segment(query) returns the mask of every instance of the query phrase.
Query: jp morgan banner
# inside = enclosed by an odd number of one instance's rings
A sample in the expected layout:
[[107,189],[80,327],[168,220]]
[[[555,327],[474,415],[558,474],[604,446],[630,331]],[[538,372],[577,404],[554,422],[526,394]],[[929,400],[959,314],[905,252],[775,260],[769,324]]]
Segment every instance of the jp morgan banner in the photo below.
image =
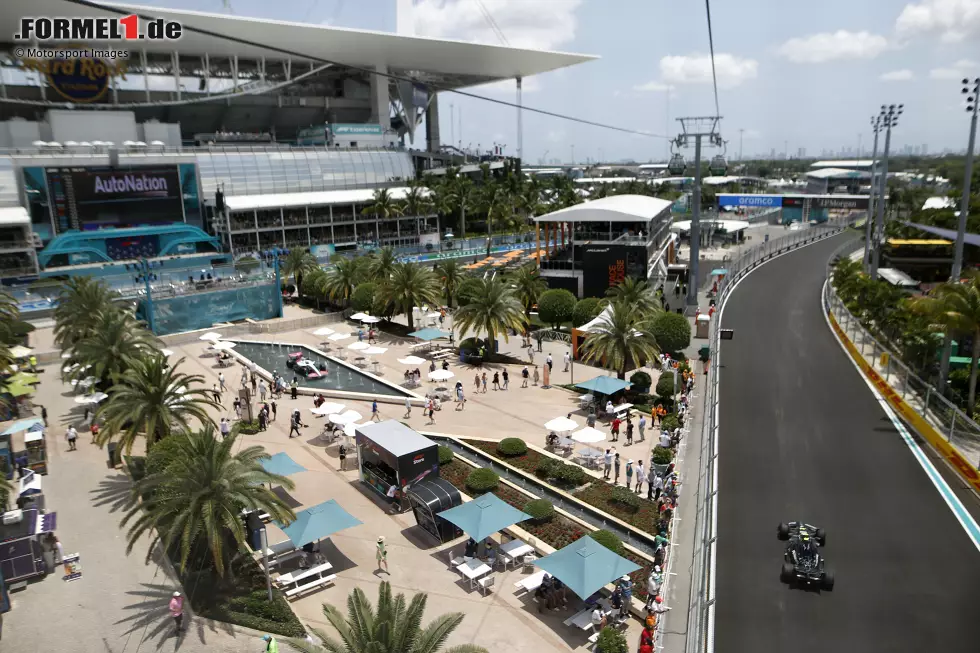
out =
[[727,206],[744,207],[759,207],[764,208],[777,207],[781,207],[783,198],[781,195],[745,194],[746,195],[725,194],[717,196],[718,205],[723,207]]

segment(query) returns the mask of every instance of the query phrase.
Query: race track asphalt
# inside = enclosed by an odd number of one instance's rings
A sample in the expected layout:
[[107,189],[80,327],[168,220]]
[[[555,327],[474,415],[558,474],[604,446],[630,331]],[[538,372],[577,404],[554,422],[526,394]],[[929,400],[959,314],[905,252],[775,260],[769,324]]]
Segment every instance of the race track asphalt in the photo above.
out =
[[[819,304],[827,257],[851,235],[840,235],[778,258],[750,274],[731,295],[723,314],[723,327],[735,329],[734,340],[723,344],[720,394],[718,555],[715,648],[716,653],[877,653],[974,653],[980,649],[980,554],[829,330]],[[827,545],[823,552],[836,576],[835,590],[827,592],[790,588],[778,580],[784,544],[775,537],[778,522],[801,520],[826,528]],[[980,504],[946,468],[936,465],[974,515],[980,514]]]

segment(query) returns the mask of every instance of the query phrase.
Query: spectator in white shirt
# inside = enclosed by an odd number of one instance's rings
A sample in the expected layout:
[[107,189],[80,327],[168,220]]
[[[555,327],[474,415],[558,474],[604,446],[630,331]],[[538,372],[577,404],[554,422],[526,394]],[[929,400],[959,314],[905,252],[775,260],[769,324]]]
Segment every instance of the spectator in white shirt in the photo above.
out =
[[642,487],[643,483],[647,481],[647,475],[643,465],[643,461],[641,460],[637,462],[636,471],[636,486],[635,490],[638,495],[642,492]]
[[659,443],[661,447],[668,448],[671,446],[671,439],[669,431],[665,430],[662,430]]

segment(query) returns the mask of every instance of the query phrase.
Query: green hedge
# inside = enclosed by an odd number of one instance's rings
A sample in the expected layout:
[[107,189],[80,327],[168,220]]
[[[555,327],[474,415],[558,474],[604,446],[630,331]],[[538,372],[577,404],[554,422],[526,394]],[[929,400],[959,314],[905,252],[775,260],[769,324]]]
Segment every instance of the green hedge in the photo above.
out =
[[672,431],[680,426],[678,418],[673,414],[667,414],[662,420],[661,424],[661,428],[670,431]]
[[541,478],[549,478],[553,477],[556,465],[560,464],[562,462],[547,456],[543,456],[539,461],[534,472]]
[[577,302],[575,296],[569,291],[565,289],[553,289],[543,292],[538,299],[538,316],[542,323],[556,327],[560,327],[563,323],[571,321]]
[[590,538],[591,537],[599,543],[615,553],[622,555],[624,551],[623,543],[619,537],[608,530],[602,529],[589,533]]
[[657,446],[653,449],[652,456],[653,464],[663,465],[670,464],[673,460],[673,451],[668,448]]
[[373,282],[365,282],[356,286],[351,296],[350,305],[356,312],[372,310],[376,293],[378,289],[378,285]]
[[687,318],[681,314],[664,312],[658,315],[651,326],[651,332],[654,336],[661,350],[670,353],[678,352],[688,347],[691,340],[691,327]]
[[454,460],[454,454],[452,450],[448,447],[443,445],[439,445],[437,451],[438,449],[438,458],[440,466],[446,465],[450,463]]
[[640,503],[640,499],[637,494],[625,487],[616,485],[612,489],[611,496],[611,500],[624,506],[635,509],[639,507]]
[[242,434],[247,435],[255,434],[259,432],[259,424],[257,420],[249,421],[243,420],[237,423],[237,431]]
[[590,297],[578,301],[576,304],[572,314],[572,326],[579,327],[589,322],[598,316],[602,310],[601,299]]
[[629,646],[625,635],[615,628],[611,626],[606,626],[600,633],[596,641],[596,645],[595,649],[596,653],[629,653]]
[[530,515],[533,521],[539,524],[550,521],[555,515],[555,510],[553,504],[549,501],[545,499],[536,499],[530,501],[524,506],[523,510],[526,514]]
[[629,380],[632,385],[631,391],[635,392],[640,392],[644,389],[650,389],[652,382],[652,377],[646,372],[642,371],[638,371],[631,375]]
[[555,480],[570,486],[578,486],[582,485],[587,481],[589,477],[585,470],[577,465],[557,461],[552,473]]
[[523,439],[512,437],[503,439],[498,443],[497,452],[503,456],[509,457],[520,456],[526,454],[528,450],[527,445]]
[[673,375],[671,371],[664,371],[658,380],[656,387],[656,391],[657,395],[665,399],[670,398],[675,394],[675,387]]
[[480,468],[472,471],[465,480],[465,484],[468,490],[475,495],[477,495],[492,491],[497,488],[500,479],[498,474],[490,469],[484,468]]

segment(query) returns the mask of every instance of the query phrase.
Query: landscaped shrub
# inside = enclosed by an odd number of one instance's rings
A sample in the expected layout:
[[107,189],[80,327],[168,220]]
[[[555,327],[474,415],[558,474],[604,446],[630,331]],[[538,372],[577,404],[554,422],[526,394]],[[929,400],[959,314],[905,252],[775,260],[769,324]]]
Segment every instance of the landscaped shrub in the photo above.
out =
[[666,371],[661,374],[656,386],[656,392],[658,396],[665,399],[673,397],[675,393],[675,387],[673,375],[670,371]]
[[533,521],[538,524],[542,524],[549,521],[555,517],[555,510],[553,504],[549,501],[545,499],[535,499],[528,502],[523,508],[523,512],[531,516]]
[[373,308],[374,299],[378,289],[377,284],[372,282],[365,282],[356,286],[350,298],[350,306],[355,312],[369,311]]
[[691,339],[691,327],[687,318],[682,315],[664,312],[660,314],[655,318],[651,327],[651,332],[654,336],[661,350],[671,353],[678,352],[689,346]]
[[636,371],[629,379],[632,385],[631,391],[637,393],[644,393],[648,391],[652,383],[652,379],[650,375],[643,371]]
[[631,490],[623,486],[613,486],[611,494],[611,499],[616,502],[626,507],[633,508],[638,508],[640,504],[640,498]]
[[510,438],[505,438],[498,443],[497,450],[499,454],[510,457],[523,455],[527,453],[528,449],[527,445],[523,439],[512,437]]
[[669,448],[657,446],[652,450],[652,459],[654,464],[661,465],[666,465],[673,462],[673,451]]
[[629,646],[625,635],[615,628],[611,626],[607,626],[600,632],[596,642],[595,649],[597,653],[629,653]]
[[259,424],[257,420],[249,421],[243,420],[237,423],[237,428],[239,433],[247,435],[255,434],[259,432]]
[[576,327],[582,326],[597,317],[602,311],[601,299],[590,297],[578,301],[575,306],[572,316],[572,324]]
[[147,476],[164,472],[169,466],[179,455],[178,449],[182,441],[183,437],[180,433],[176,433],[153,444],[147,455],[145,463],[144,472]]
[[553,458],[545,456],[539,462],[534,472],[541,478],[549,478],[553,477],[556,466],[562,464],[561,462]]
[[556,328],[560,327],[564,323],[572,320],[577,301],[574,295],[566,289],[552,289],[544,292],[538,297],[538,314],[541,321]]
[[589,536],[605,547],[616,553],[621,555],[624,551],[623,543],[618,536],[607,530],[602,529],[590,533]]
[[679,428],[680,424],[678,418],[673,414],[668,414],[662,419],[661,424],[661,428],[672,432],[675,428]]
[[568,485],[577,487],[585,483],[588,478],[588,474],[579,466],[572,464],[558,462],[555,466],[553,473],[555,480]]
[[446,465],[454,461],[454,454],[452,450],[448,447],[443,445],[439,445],[437,450],[438,454],[439,465],[441,466]]
[[466,488],[476,495],[482,494],[496,489],[499,483],[499,475],[491,469],[484,468],[480,468],[472,471],[467,477],[465,481]]

